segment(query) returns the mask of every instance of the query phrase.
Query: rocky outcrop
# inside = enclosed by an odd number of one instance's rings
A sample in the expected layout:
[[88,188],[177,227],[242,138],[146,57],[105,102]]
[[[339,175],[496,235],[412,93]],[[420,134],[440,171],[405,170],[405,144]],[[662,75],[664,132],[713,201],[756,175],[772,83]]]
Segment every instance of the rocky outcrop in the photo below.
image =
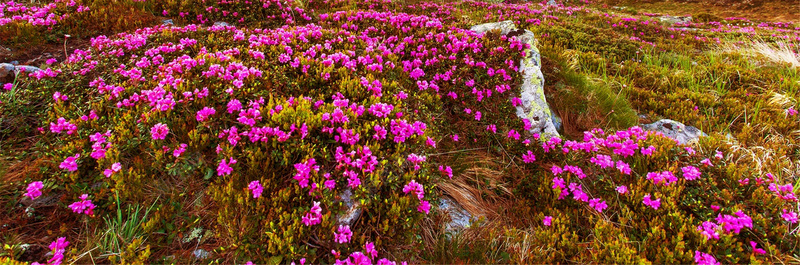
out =
[[541,71],[541,55],[535,45],[535,36],[530,30],[518,30],[512,21],[508,20],[499,22],[482,24],[471,27],[470,30],[479,33],[483,33],[494,30],[499,30],[502,35],[512,35],[520,41],[528,44],[530,48],[526,52],[526,56],[520,61],[520,71],[523,75],[523,83],[520,89],[519,97],[523,102],[516,107],[517,116],[523,119],[528,119],[532,124],[531,133],[537,133],[549,136],[559,136],[558,130],[554,122],[558,120],[546,101],[544,90],[544,77]]
[[653,123],[641,125],[642,129],[649,131],[659,132],[670,138],[675,139],[680,144],[688,144],[695,143],[702,136],[707,136],[706,134],[697,128],[692,126],[687,126],[682,123],[668,119],[663,119]]

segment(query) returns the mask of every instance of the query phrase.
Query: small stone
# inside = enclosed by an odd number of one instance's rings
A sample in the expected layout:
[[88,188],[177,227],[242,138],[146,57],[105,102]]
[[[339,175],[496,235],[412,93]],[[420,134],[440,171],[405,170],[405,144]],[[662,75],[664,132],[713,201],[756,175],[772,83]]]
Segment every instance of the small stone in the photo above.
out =
[[201,249],[197,249],[192,252],[196,259],[204,259],[208,258],[210,254],[208,251]]
[[352,191],[348,188],[340,194],[341,201],[345,204],[345,207],[347,207],[347,211],[343,214],[337,217],[337,225],[346,225],[353,226],[356,220],[360,217],[363,212],[363,209],[361,209],[361,203],[353,200],[352,197],[353,196]]
[[172,19],[164,19],[166,20],[162,20],[162,24],[165,25],[174,25],[174,23]]
[[223,27],[232,26],[229,23],[221,21],[216,21],[218,22],[214,22],[213,26],[218,26]]
[[678,24],[678,23],[682,24],[687,23],[691,23],[692,21],[692,17],[690,16],[673,16],[665,15],[660,17],[659,18],[660,21],[669,24]]
[[707,134],[692,126],[687,126],[682,123],[668,119],[663,119],[650,124],[640,125],[644,130],[664,133],[663,134],[668,137],[677,140],[679,144],[686,144],[695,143],[702,136],[707,136]]

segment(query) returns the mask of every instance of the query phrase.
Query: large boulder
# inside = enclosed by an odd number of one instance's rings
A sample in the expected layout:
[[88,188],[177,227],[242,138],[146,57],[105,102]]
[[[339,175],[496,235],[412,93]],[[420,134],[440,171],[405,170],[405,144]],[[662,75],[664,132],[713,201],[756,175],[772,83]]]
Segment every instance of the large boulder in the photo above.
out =
[[707,136],[706,134],[697,128],[692,126],[687,126],[682,123],[668,119],[663,119],[653,123],[641,125],[642,129],[649,131],[659,132],[670,138],[675,139],[680,144],[688,144],[695,143],[702,136]]
[[546,136],[559,136],[558,130],[554,122],[558,120],[546,101],[544,90],[544,77],[541,71],[541,55],[535,45],[536,40],[534,34],[528,30],[518,30],[512,21],[509,20],[500,22],[481,24],[472,27],[469,29],[479,34],[494,30],[500,30],[501,34],[511,36],[524,43],[528,44],[530,48],[526,51],[526,55],[521,61],[520,71],[523,75],[523,84],[521,85],[519,97],[523,102],[516,107],[518,117],[529,120],[532,124],[531,133],[543,134]]

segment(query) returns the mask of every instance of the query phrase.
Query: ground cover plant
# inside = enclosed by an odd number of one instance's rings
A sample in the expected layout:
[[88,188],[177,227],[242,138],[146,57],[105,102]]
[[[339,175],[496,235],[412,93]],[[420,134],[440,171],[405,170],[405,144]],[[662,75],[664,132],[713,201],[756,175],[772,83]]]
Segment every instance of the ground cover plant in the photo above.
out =
[[[364,1],[115,1],[101,4],[77,0],[30,4],[10,1],[0,5],[0,37],[18,45],[51,42],[64,34],[87,39],[85,46],[42,65],[42,71],[20,74],[0,85],[0,156],[3,262],[62,264],[67,262],[154,263],[438,263],[753,263],[800,262],[798,207],[798,92],[797,57],[800,26],[794,23],[728,18],[677,24],[661,23],[656,14],[632,12],[588,2],[565,4],[532,3]],[[517,118],[521,61],[529,48],[541,52],[547,100],[564,123],[560,136],[531,133],[532,121]],[[667,117],[697,127],[709,135],[686,145],[637,125]],[[479,34],[468,30],[471,25],[508,20],[536,34],[536,48],[497,31]],[[449,215],[438,210],[444,198],[453,198],[478,219],[466,230],[444,230]],[[114,10],[130,10],[131,17],[107,17]],[[119,25],[106,32],[83,25]]]

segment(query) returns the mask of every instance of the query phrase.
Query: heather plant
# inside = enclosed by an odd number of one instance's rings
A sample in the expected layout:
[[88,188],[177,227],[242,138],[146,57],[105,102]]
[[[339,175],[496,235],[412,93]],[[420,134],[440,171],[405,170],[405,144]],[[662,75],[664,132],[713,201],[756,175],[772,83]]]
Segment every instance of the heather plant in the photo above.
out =
[[[3,156],[32,162],[30,166],[0,161],[0,171],[13,180],[1,183],[12,227],[56,216],[60,223],[42,225],[42,248],[57,255],[33,260],[55,264],[65,261],[89,262],[97,257],[115,263],[194,261],[199,249],[210,253],[212,263],[325,263],[460,262],[749,263],[798,261],[797,149],[797,69],[768,64],[720,47],[758,37],[767,44],[794,39],[797,29],[782,23],[765,23],[753,28],[739,19],[668,25],[645,13],[615,13],[584,4],[569,6],[538,3],[435,2],[267,1],[124,1],[71,14],[54,25],[82,27],[109,11],[124,8],[175,19],[178,25],[113,29],[121,34],[95,36],[88,47],[76,50],[63,61],[32,74],[21,74],[0,96]],[[548,100],[566,124],[561,137],[531,134],[531,121],[516,118],[519,63],[528,47],[515,37],[492,32],[477,34],[466,29],[473,24],[510,19],[520,28],[534,32],[541,55]],[[436,210],[441,197],[457,197],[461,191],[475,203],[464,208],[484,214],[473,226],[461,232],[443,233],[437,228],[448,218]],[[688,146],[634,125],[665,117],[702,128],[709,135]],[[53,9],[57,11],[70,4],[57,1]],[[109,237],[113,230],[123,232],[121,237]],[[20,19],[7,25],[26,25]]]

